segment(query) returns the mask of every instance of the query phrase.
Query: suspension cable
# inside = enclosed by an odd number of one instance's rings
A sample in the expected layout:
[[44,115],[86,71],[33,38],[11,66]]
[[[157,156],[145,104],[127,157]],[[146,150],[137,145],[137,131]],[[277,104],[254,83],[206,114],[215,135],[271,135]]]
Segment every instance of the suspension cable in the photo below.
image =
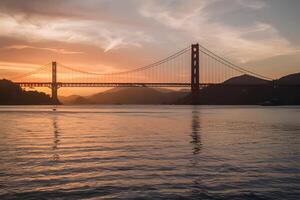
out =
[[190,50],[190,47],[188,47],[171,55],[166,58],[153,63],[148,65],[130,70],[126,71],[111,73],[103,73],[89,72],[77,69],[61,64],[58,64],[62,67],[76,72],[88,74],[93,75],[98,75],[102,76],[111,75],[120,75],[130,73],[132,73],[149,69],[149,68],[153,68],[160,65],[165,63],[185,53]]
[[[257,73],[250,71],[238,66],[222,57],[216,54],[205,47],[199,44],[199,46],[203,49],[200,49],[201,52],[206,54],[207,55],[213,58],[214,57],[215,57],[214,59],[222,63],[228,67],[230,67],[230,68],[238,71],[242,73],[251,74],[264,79],[271,80],[273,79],[268,77],[261,75]],[[217,58],[221,60],[219,60],[215,59]]]
[[44,65],[43,65],[40,67],[30,72],[23,74],[15,76],[10,78],[12,80],[24,78],[32,75],[42,70],[43,70],[48,67],[49,63],[50,65],[51,63],[52,62],[48,63]]

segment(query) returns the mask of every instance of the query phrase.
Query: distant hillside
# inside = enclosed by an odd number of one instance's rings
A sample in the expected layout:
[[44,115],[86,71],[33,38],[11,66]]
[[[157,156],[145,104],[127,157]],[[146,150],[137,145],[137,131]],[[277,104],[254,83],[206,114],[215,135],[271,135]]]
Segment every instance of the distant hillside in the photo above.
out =
[[0,80],[0,105],[28,105],[47,104],[51,104],[51,100],[50,96],[42,92],[32,91],[25,91],[19,86],[8,80],[2,79],[4,80]]
[[233,85],[236,84],[253,85],[264,84],[268,84],[271,82],[263,79],[258,78],[248,75],[242,75],[240,76],[234,77],[227,80],[222,84],[229,84]]
[[[192,98],[191,94],[177,101],[178,104],[188,104],[211,105],[256,105],[261,104],[265,102],[269,102],[276,101],[276,103],[284,105],[300,105],[300,90],[296,88],[279,87],[274,89],[270,81],[265,80],[254,77],[247,75],[235,77],[225,81],[222,85],[209,86],[199,91],[199,95],[197,99]],[[278,84],[300,84],[299,80],[300,73],[296,74],[292,74],[284,77],[278,80]],[[226,84],[231,85],[238,85],[233,87],[229,86],[226,86]],[[248,86],[237,86],[240,84]]]
[[[156,89],[144,87],[128,88],[113,88],[104,92],[85,97],[74,95],[67,97],[59,98],[65,104],[189,104],[212,105],[254,105],[261,104],[268,101],[275,101],[279,104],[290,105],[300,105],[300,92],[298,88],[279,87],[274,89],[272,86],[272,82],[247,75],[241,75],[243,76],[234,77],[225,81],[222,85],[209,86],[200,90],[198,99],[192,99],[189,88],[176,91],[165,89]],[[284,77],[278,80],[279,84],[285,83],[286,84],[300,84],[300,73],[296,74],[292,74]],[[245,85],[247,86],[239,86],[239,84]]]
[[85,97],[77,96],[71,96],[66,98],[61,98],[61,101],[65,104],[170,104],[187,95],[187,93],[178,91],[178,92],[172,90],[162,89],[155,89],[144,87],[137,87],[135,88],[114,88],[107,91],[103,92],[93,95]]
[[59,96],[59,100],[64,104],[86,104],[87,99],[86,98],[79,95],[73,95],[69,96]]
[[300,85],[300,73],[294,73],[296,74],[291,74],[283,77],[278,80],[278,83],[281,84],[296,84]]

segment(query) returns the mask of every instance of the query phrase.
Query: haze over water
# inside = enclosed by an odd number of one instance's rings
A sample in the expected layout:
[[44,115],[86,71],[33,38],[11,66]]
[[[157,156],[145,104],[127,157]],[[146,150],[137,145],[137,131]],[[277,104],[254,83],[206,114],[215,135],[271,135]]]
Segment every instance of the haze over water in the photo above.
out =
[[80,106],[57,106],[55,112],[52,106],[0,106],[0,199],[28,198],[37,199],[113,199],[117,198],[124,199],[138,198],[147,199],[293,199],[299,199],[300,193],[300,107],[267,107],[251,106],[247,107],[237,106]]

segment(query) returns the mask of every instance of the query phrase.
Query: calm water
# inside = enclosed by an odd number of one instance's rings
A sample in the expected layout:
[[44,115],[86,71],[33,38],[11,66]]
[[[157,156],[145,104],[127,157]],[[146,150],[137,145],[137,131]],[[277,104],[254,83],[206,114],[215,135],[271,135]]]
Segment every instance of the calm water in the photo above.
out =
[[300,199],[300,107],[260,107],[192,106],[84,106],[80,107],[60,106],[54,112],[51,106],[17,106],[15,107],[0,107],[0,199],[157,199]]

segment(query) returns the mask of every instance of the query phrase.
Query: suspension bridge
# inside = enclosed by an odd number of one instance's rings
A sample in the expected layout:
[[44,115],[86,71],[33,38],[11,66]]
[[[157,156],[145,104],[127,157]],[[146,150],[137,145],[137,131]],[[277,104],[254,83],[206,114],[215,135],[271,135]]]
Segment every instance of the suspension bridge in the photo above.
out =
[[80,69],[64,65],[58,62],[52,62],[26,74],[19,75],[13,78],[14,83],[18,84],[22,87],[47,87],[51,88],[53,102],[58,102],[58,89],[62,87],[181,87],[190,87],[193,95],[197,95],[198,91],[203,87],[211,85],[223,84],[231,78],[243,75],[247,75],[266,80],[273,80],[263,75],[245,69],[236,65],[199,44],[192,44],[192,45],[169,56],[163,59],[148,65],[125,71],[109,73],[103,73],[87,71]]

